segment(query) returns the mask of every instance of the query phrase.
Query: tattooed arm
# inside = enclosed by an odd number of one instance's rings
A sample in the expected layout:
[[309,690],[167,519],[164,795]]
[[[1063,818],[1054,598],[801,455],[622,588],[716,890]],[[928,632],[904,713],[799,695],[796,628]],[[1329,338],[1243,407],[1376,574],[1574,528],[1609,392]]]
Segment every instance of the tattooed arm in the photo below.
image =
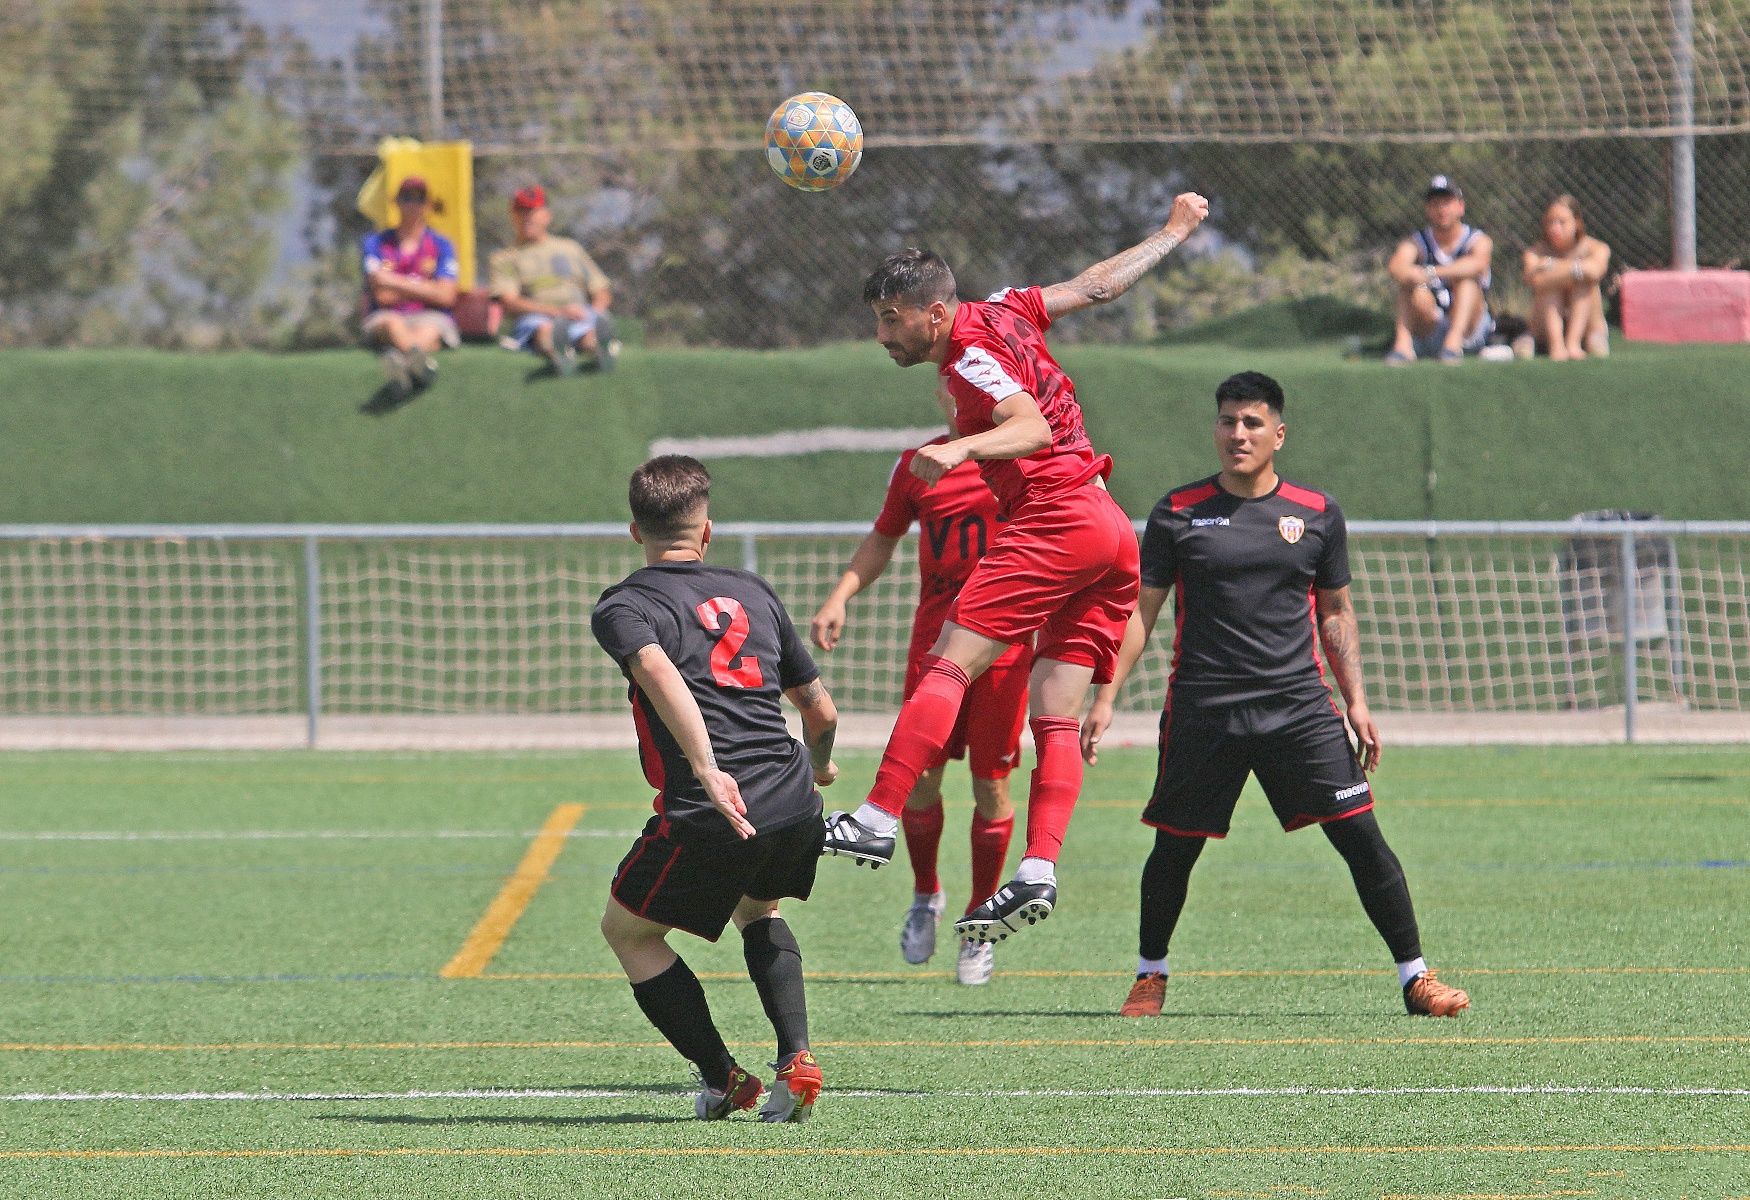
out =
[[1086,269],[1072,280],[1043,288],[1042,297],[1048,315],[1053,319],[1091,306],[1109,302],[1124,294],[1140,277],[1155,266],[1197,228],[1209,212],[1209,201],[1196,193],[1187,192],[1176,197],[1168,220],[1164,226],[1142,242]]
[[817,786],[828,786],[837,778],[838,770],[832,759],[837,723],[837,710],[828,692],[818,678],[788,690],[785,694],[797,708],[804,728],[804,743],[808,750]]
[[1359,645],[1358,626],[1351,600],[1349,586],[1333,589],[1316,589],[1316,610],[1320,641],[1329,667],[1344,698],[1347,718],[1360,744],[1363,769],[1370,771],[1377,767],[1381,754],[1379,731],[1372,718],[1365,694]]

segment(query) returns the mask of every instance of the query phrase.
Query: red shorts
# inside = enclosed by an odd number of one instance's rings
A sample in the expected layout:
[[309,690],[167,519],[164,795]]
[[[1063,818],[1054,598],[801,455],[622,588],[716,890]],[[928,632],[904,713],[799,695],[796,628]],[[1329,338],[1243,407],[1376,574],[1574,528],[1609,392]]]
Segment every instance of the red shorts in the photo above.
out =
[[1096,684],[1111,681],[1128,619],[1136,607],[1139,590],[1139,547],[1129,518],[1105,490],[1091,483],[1072,492],[1034,503],[1012,514],[959,593],[951,620],[991,640],[1016,644],[1036,634],[1033,656],[1092,667]]
[[[941,768],[951,760],[970,757],[969,768],[972,776],[982,779],[1006,778],[1019,761],[1022,730],[1026,725],[1029,679],[1032,657],[1028,643],[1012,644],[993,665],[970,684],[949,741],[926,769]],[[907,666],[904,695],[909,700],[922,673],[922,660],[934,644],[937,635],[933,633],[927,640],[920,639],[915,631]]]

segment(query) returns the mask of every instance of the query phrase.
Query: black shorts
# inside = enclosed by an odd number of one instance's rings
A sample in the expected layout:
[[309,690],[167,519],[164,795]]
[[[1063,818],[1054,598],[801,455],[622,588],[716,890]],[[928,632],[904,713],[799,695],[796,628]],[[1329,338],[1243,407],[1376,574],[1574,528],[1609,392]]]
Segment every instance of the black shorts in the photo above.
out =
[[1182,704],[1177,712],[1171,704],[1162,716],[1159,764],[1153,793],[1142,818],[1145,824],[1182,836],[1224,838],[1248,774],[1255,773],[1284,831],[1349,817],[1373,808],[1373,794],[1350,745],[1343,719],[1327,700],[1318,702],[1262,703],[1229,707],[1220,716]]
[[643,833],[619,865],[609,892],[613,899],[633,914],[716,942],[743,897],[774,901],[787,896],[807,900],[812,890],[824,840],[825,825],[818,815],[748,840],[676,840],[659,815],[651,817]]

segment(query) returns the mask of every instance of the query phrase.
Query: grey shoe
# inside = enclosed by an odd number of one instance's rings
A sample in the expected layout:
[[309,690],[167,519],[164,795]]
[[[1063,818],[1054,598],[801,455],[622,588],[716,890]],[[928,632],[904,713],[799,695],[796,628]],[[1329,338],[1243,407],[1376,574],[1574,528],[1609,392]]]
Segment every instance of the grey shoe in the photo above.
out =
[[428,388],[435,380],[439,368],[435,355],[414,351],[409,357],[409,374],[412,387],[417,390]]
[[414,387],[411,362],[405,352],[391,348],[383,351],[378,355],[378,361],[384,373],[389,394],[396,401],[405,400],[412,392]]
[[545,356],[557,376],[568,377],[578,373],[578,358],[575,348],[567,346],[562,350],[554,350]]
[[956,976],[959,983],[966,986],[980,986],[988,983],[992,976],[994,968],[994,946],[990,943],[965,940],[961,942],[956,967]]
[[935,952],[938,926],[945,907],[945,895],[939,890],[932,894],[915,894],[901,930],[900,943],[903,958],[908,964],[919,965],[928,962]]

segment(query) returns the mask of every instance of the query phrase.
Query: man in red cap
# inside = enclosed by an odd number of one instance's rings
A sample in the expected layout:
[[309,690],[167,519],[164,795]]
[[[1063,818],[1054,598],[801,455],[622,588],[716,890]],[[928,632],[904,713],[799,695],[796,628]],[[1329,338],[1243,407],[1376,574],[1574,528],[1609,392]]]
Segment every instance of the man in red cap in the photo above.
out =
[[549,234],[551,215],[543,187],[533,184],[515,192],[510,210],[517,243],[490,255],[489,290],[515,322],[512,334],[502,341],[508,348],[533,351],[545,357],[559,375],[569,375],[577,369],[580,353],[599,370],[612,370],[620,350],[608,312],[613,297],[607,277],[577,241]]
[[378,348],[393,399],[400,400],[433,382],[437,368],[435,353],[441,348],[459,345],[459,332],[450,312],[458,293],[459,262],[452,242],[427,226],[430,197],[426,181],[416,175],[402,178],[395,197],[401,219],[396,227],[371,233],[362,243],[362,268],[368,309],[361,328],[366,344]]

